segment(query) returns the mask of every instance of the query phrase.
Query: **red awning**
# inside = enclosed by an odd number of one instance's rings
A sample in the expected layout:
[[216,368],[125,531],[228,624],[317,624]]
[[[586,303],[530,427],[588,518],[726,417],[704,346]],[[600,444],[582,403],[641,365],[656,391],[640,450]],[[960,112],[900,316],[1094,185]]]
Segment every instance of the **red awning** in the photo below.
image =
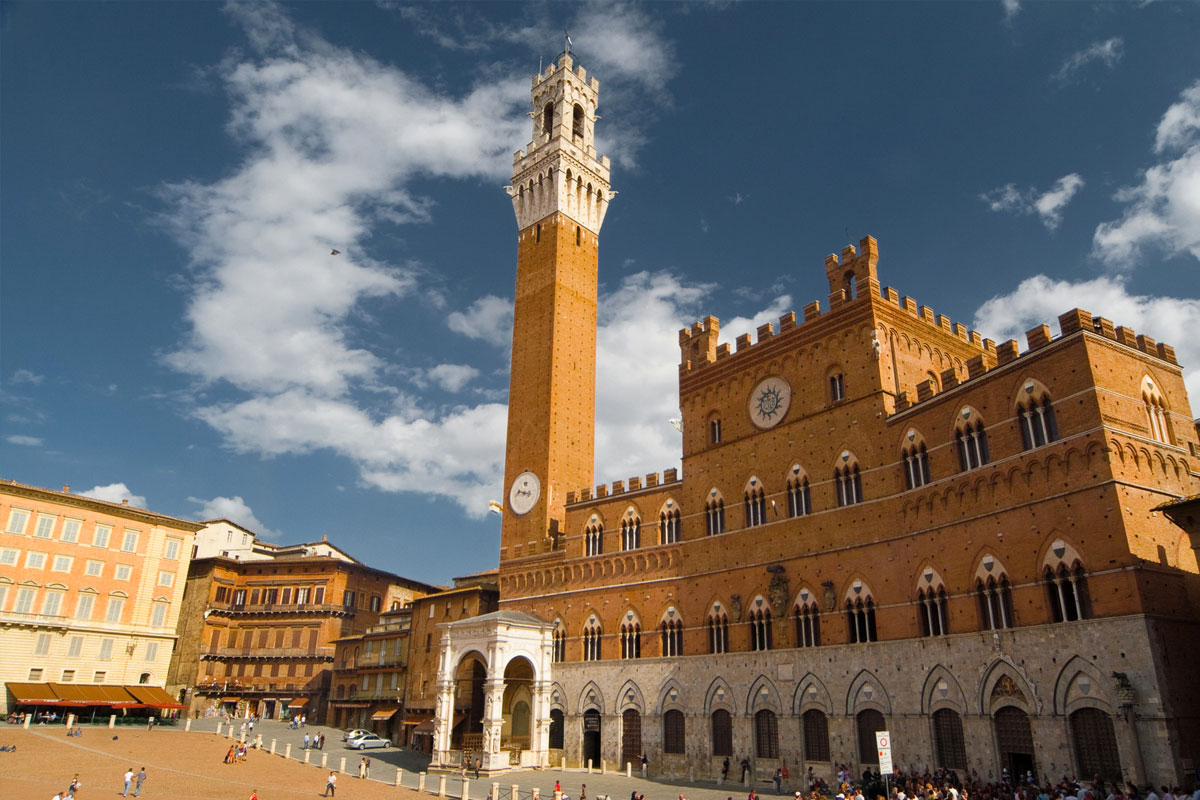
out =
[[16,704],[37,705],[58,705],[63,703],[48,683],[24,683],[10,682],[5,684],[8,690],[14,697]]
[[137,685],[124,687],[126,690],[146,706],[162,709],[185,709],[188,707],[177,702],[163,689],[159,687]]
[[308,702],[309,698],[305,697],[300,697],[302,698],[297,698],[291,701],[288,705],[289,708],[303,708]]
[[389,720],[399,711],[398,707],[393,707],[391,708],[381,709],[377,710],[372,714],[371,721],[380,721]]

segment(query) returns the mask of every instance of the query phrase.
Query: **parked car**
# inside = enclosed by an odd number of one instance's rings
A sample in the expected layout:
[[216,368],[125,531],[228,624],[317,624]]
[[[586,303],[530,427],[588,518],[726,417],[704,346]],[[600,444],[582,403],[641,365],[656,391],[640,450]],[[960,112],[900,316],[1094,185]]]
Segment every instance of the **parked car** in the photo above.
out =
[[343,736],[343,740],[344,742],[363,735],[372,733],[373,732],[363,729],[354,729],[346,732]]
[[367,732],[361,732],[358,736],[350,737],[346,742],[346,747],[352,749],[361,750],[369,748],[387,748],[391,746],[390,740],[382,738],[373,733]]

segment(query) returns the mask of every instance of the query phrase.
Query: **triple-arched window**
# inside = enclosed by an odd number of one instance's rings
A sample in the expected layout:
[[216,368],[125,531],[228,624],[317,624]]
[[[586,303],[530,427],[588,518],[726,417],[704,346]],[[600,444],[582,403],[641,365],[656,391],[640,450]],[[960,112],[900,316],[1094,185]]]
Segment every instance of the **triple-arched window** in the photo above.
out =
[[751,611],[749,615],[751,650],[756,651],[771,650],[773,646],[772,617],[769,607],[764,606]]
[[641,625],[635,620],[629,620],[621,625],[620,633],[621,643],[621,659],[635,659],[641,657]]
[[1024,448],[1028,450],[1045,445],[1058,439],[1058,433],[1053,405],[1049,394],[1043,393],[1039,396],[1031,392],[1034,387],[1031,381],[1027,386],[1027,391],[1031,396],[1017,404],[1017,415],[1021,430]]
[[1070,568],[1064,563],[1059,563],[1056,568],[1048,565],[1044,569],[1043,578],[1046,585],[1052,621],[1056,622],[1073,621],[1090,617],[1090,602],[1088,593],[1086,572],[1080,562],[1076,561]]
[[976,586],[982,627],[987,630],[997,630],[1010,628],[1015,626],[1011,588],[1007,575],[1002,572],[997,576],[989,575],[986,580],[977,577]]
[[931,476],[928,454],[924,442],[918,441],[902,449],[906,487],[908,489],[918,488],[930,482]]
[[560,619],[556,624],[553,636],[552,661],[556,663],[560,663],[565,661],[566,638],[565,627]]
[[1171,440],[1167,420],[1166,405],[1161,393],[1151,379],[1147,378],[1143,380],[1142,391],[1142,399],[1145,413],[1151,437],[1157,441],[1170,444]]
[[621,549],[624,551],[632,550],[640,548],[641,543],[640,536],[640,517],[635,515],[631,516],[628,514],[621,520]]
[[723,499],[717,491],[713,490],[708,501],[705,506],[706,530],[707,535],[715,535],[725,532],[725,512]]
[[723,608],[716,608],[709,616],[707,622],[707,629],[709,644],[709,652],[715,654],[725,653],[729,651],[728,617]]
[[984,425],[977,412],[970,408],[964,408],[960,413],[960,420],[956,426],[955,439],[960,462],[960,470],[967,471],[980,467],[990,461],[986,430]]
[[761,483],[757,478],[751,478],[745,490],[744,497],[745,527],[755,527],[763,524],[766,520],[766,499]]
[[583,641],[584,649],[583,660],[588,661],[600,660],[602,656],[602,630],[597,620],[593,618],[588,621],[583,631]]
[[923,587],[918,590],[918,613],[922,636],[941,636],[948,633],[948,619],[947,596],[944,586],[939,584],[935,587],[931,586]]
[[672,501],[668,501],[668,505],[660,512],[659,544],[666,544],[676,543],[680,541],[680,514],[679,510]]
[[810,489],[808,477],[797,475],[787,481],[788,515],[793,518],[810,514],[812,510]]
[[593,521],[586,526],[585,531],[585,555],[592,556],[603,554],[603,525],[598,521]]
[[820,613],[815,599],[810,599],[806,601],[799,601],[794,608],[794,614],[796,634],[795,640],[798,647],[811,647],[820,646]]
[[683,655],[683,629],[682,620],[675,618],[664,620],[661,625],[662,647],[662,653],[664,657]]
[[861,476],[858,464],[835,469],[834,478],[837,494],[838,507],[843,507],[859,503],[863,500]]
[[845,605],[850,642],[854,643],[877,642],[877,633],[875,615],[875,605],[869,592],[863,591],[860,595],[846,601]]

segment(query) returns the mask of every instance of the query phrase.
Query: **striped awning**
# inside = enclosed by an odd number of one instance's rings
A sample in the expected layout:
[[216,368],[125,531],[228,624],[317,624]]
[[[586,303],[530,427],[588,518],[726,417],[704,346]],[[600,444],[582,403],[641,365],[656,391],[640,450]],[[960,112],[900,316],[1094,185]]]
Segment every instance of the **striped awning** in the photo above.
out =
[[389,720],[399,711],[398,707],[392,707],[376,710],[371,717],[371,721],[380,721]]

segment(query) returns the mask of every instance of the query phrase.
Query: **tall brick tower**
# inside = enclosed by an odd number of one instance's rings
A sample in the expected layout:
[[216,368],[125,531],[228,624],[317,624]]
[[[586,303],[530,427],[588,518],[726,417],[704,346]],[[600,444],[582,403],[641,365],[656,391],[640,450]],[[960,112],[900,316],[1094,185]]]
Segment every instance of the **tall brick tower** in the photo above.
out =
[[535,552],[561,527],[567,490],[593,483],[598,236],[609,200],[610,158],[597,158],[593,138],[599,85],[564,52],[554,64],[532,79],[533,136],[527,150],[515,152],[511,195],[519,231],[505,472],[506,500],[502,527],[501,560]]

